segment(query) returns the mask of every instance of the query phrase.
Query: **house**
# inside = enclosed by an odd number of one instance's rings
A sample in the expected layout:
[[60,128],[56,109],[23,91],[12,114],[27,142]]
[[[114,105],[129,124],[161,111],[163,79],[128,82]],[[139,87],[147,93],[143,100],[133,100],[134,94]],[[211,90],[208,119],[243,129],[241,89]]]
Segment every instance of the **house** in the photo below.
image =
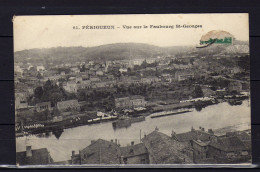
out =
[[120,147],[120,164],[149,164],[149,159],[148,152],[146,148],[143,143],[135,144],[134,145],[134,141],[133,143],[132,141],[130,146],[122,147]]
[[148,64],[151,64],[156,62],[157,60],[157,58],[147,58],[146,61]]
[[178,81],[182,81],[187,79],[194,78],[194,73],[190,71],[184,70],[178,70],[180,71],[176,71],[175,74],[175,79]]
[[80,69],[77,67],[73,67],[69,69],[71,70],[71,71],[76,74],[80,73]]
[[136,66],[134,65],[139,65],[140,66],[143,62],[145,59],[134,59],[132,62],[133,65]]
[[130,104],[130,98],[128,97],[117,97],[119,98],[115,98],[115,107],[118,109],[124,108],[128,108]]
[[15,95],[15,109],[19,109],[26,108],[28,107],[27,98],[27,93],[25,92],[16,92]]
[[45,69],[45,67],[41,65],[42,66],[37,66],[36,68],[38,72],[46,70]]
[[142,141],[148,152],[149,156],[149,162],[152,164],[189,164],[193,163],[193,161],[191,157],[189,157],[187,153],[186,154],[185,146],[181,143],[162,133],[157,130],[156,130],[151,133],[147,135],[146,134],[142,140]]
[[69,100],[57,102],[57,106],[58,110],[62,111],[73,110],[79,110],[79,105],[78,100],[74,99],[73,100]]
[[126,97],[121,97],[115,98],[115,107],[118,109],[124,108],[128,108],[145,107],[147,103],[146,101],[145,101],[143,96],[135,95],[134,96]]
[[119,71],[121,73],[126,73],[128,71],[127,68],[120,68]]
[[37,112],[41,112],[47,110],[49,110],[50,112],[51,108],[51,102],[43,102],[41,103],[37,103],[36,106],[36,110]]
[[129,104],[130,102],[129,106],[133,108],[140,107],[146,107],[147,102],[145,100],[143,96],[137,95],[133,95],[135,96],[130,96],[130,100]]
[[83,164],[119,164],[120,162],[120,152],[118,144],[112,141],[108,141],[101,139],[99,139],[95,141],[93,140],[90,145],[83,149],[79,151],[79,155],[80,163]]
[[141,82],[143,83],[150,84],[155,82],[159,82],[161,80],[157,77],[153,76],[149,76],[147,77],[141,78]]
[[70,81],[68,82],[64,85],[63,86],[64,90],[70,93],[77,93],[77,83],[74,81]]
[[96,82],[100,81],[100,78],[98,77],[90,77],[90,81],[92,82]]
[[52,159],[48,150],[46,149],[48,148],[44,148],[32,150],[31,147],[32,146],[26,146],[26,151],[18,152],[16,154],[16,159],[17,165],[48,165],[53,163],[53,159]]
[[211,141],[209,144],[209,156],[215,158],[213,157],[224,158],[235,158],[241,156],[248,156],[249,154],[249,150],[247,146],[236,136],[233,136],[229,137],[219,137],[211,140]]
[[96,71],[96,75],[99,76],[105,75],[103,74],[105,73],[101,70],[97,70],[99,71]]
[[187,147],[193,148],[192,147],[192,140],[196,140],[205,141],[203,142],[209,141],[214,134],[212,130],[210,128],[207,133],[204,128],[200,127],[200,129],[199,130],[195,130],[192,126],[191,131],[183,133],[176,134],[174,131],[172,134],[172,138],[177,141],[180,142],[181,142]]

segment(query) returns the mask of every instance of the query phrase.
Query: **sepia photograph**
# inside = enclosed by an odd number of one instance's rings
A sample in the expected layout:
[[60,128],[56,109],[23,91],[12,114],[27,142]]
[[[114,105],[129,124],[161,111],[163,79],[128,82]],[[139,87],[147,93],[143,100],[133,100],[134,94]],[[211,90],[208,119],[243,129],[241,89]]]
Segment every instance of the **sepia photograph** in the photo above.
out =
[[210,165],[216,166],[225,164],[242,165],[252,165],[251,128],[249,31],[248,13],[210,13],[208,14],[155,14],[101,15],[67,15],[13,16],[14,40],[15,127],[16,143],[16,160],[17,166],[59,166],[100,167],[104,166],[119,167],[173,167],[177,165]]

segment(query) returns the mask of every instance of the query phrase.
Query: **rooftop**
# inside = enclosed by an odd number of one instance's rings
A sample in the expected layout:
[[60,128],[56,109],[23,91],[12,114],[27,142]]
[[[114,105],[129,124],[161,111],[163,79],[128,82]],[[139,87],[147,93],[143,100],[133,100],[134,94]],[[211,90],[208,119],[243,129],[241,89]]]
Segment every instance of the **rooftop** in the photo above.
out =
[[143,138],[142,141],[147,149],[155,164],[178,164],[193,163],[191,159],[183,153],[184,145],[176,141],[171,139],[172,138],[162,133],[155,130],[151,133]]
[[228,152],[234,151],[238,151],[247,150],[247,148],[243,142],[237,137],[235,136],[231,136],[233,137],[227,137],[219,138],[216,140],[212,140],[209,145],[218,149]]
[[82,164],[119,164],[119,155],[118,157],[119,151],[119,147],[116,143],[107,141],[102,139],[97,139],[99,140],[95,141],[88,146],[82,150],[80,152],[81,160]]
[[138,144],[125,147],[120,147],[120,150],[121,156],[126,157],[128,157],[140,155],[148,153],[146,148],[143,143]]
[[41,148],[43,149],[38,149],[32,150],[32,156],[28,157],[26,155],[26,151],[21,152],[17,152],[16,155],[16,160],[17,164],[22,165],[45,165],[50,164],[50,160],[52,163],[52,159],[48,156],[50,156],[48,151],[47,148]]

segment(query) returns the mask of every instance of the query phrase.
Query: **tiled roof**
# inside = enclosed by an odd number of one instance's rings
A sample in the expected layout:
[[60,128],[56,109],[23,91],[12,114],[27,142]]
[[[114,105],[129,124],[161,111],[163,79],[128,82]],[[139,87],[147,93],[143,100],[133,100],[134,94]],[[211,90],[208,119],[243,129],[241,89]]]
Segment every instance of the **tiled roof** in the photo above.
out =
[[21,152],[17,152],[16,155],[16,160],[17,164],[22,165],[43,165],[50,164],[49,159],[52,163],[52,159],[48,157],[50,156],[48,151],[47,148],[43,148],[41,149],[32,150],[32,156],[30,157],[26,157],[26,151]]
[[92,143],[92,144],[80,151],[81,161],[82,164],[119,164],[119,146],[116,144],[112,142],[107,141],[102,139],[98,139],[98,140]]
[[174,140],[173,140],[168,136],[164,134],[157,131],[153,131],[153,132],[143,138],[142,140],[149,153],[153,160],[155,164],[177,164],[192,163],[192,160],[187,156],[183,153],[184,145]]
[[237,151],[247,150],[247,148],[244,144],[238,137],[234,136],[233,137],[229,137],[217,138],[216,140],[212,140],[209,145],[218,149],[222,150],[226,152]]
[[184,133],[176,134],[176,137],[178,141],[183,142],[193,140],[197,140],[206,141],[210,140],[210,136],[212,135],[204,131],[198,130],[193,130],[195,131],[191,131]]
[[120,155],[124,157],[129,157],[139,155],[146,154],[147,152],[147,150],[143,143],[138,144],[125,147],[120,147]]

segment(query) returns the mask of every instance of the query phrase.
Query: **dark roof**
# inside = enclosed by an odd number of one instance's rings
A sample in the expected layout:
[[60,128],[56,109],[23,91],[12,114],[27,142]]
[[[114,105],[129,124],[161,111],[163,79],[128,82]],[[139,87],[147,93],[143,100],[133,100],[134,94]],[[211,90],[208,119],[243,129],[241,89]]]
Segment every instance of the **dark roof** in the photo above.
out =
[[125,147],[120,147],[120,155],[124,157],[130,157],[144,154],[148,153],[146,148],[143,143],[141,143],[139,144],[133,145]]
[[212,134],[210,134],[204,131],[198,130],[193,130],[195,131],[191,131],[184,133],[176,134],[176,137],[178,141],[182,142],[194,140],[208,141],[210,140],[210,136],[212,136]]
[[227,152],[240,151],[244,150],[248,150],[248,149],[244,144],[238,137],[234,136],[230,137],[225,137],[217,138],[216,140],[212,140],[209,145],[220,150]]
[[52,163],[52,160],[47,149],[48,148],[41,148],[43,149],[38,149],[32,150],[32,156],[30,157],[26,157],[26,151],[21,152],[17,152],[16,155],[16,160],[17,164],[22,165],[44,165]]
[[82,164],[119,164],[119,146],[113,142],[111,142],[101,139],[97,139],[99,140],[95,141],[91,144],[82,150],[80,151],[81,161]]
[[42,103],[37,103],[36,106],[51,105],[49,104],[52,102],[40,102]]
[[159,164],[177,164],[192,163],[192,160],[187,156],[183,153],[184,145],[179,142],[176,141],[171,139],[172,138],[162,133],[155,130],[151,133],[143,138],[142,141],[147,149],[151,158],[153,159],[154,163]]
[[236,136],[242,141],[250,141],[251,139],[251,135],[250,135],[245,132],[241,131],[242,132],[235,132],[234,136]]

